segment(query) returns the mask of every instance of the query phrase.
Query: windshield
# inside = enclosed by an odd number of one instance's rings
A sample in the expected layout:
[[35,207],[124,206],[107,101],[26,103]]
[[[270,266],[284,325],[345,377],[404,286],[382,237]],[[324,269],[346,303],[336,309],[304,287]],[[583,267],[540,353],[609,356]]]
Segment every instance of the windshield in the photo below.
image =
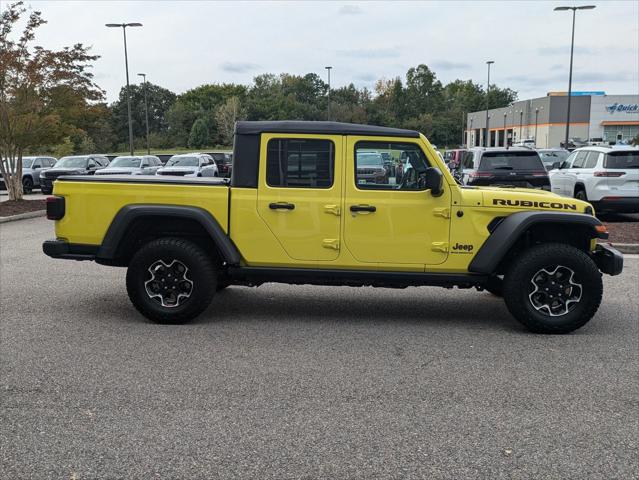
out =
[[62,157],[55,165],[56,168],[60,167],[69,168],[86,168],[87,164],[87,157]]
[[127,167],[138,168],[140,167],[141,159],[140,157],[125,156],[121,156],[116,158],[110,163],[109,167]]
[[34,160],[33,158],[25,157],[23,157],[22,162],[23,168],[31,168],[32,165]]
[[357,162],[358,166],[380,166],[383,164],[382,155],[375,153],[359,153],[357,156]]
[[639,151],[627,151],[625,152],[612,152],[607,155],[604,167],[610,169],[639,169]]
[[198,157],[184,156],[174,156],[167,162],[166,166],[199,166],[199,161]]
[[569,152],[565,151],[548,151],[544,152],[539,150],[539,154],[543,163],[548,164],[552,164],[556,162],[563,162],[569,156]]
[[502,151],[498,152],[485,152],[482,157],[479,170],[483,171],[490,170],[543,170],[544,168],[540,161],[539,155],[533,151],[529,152]]

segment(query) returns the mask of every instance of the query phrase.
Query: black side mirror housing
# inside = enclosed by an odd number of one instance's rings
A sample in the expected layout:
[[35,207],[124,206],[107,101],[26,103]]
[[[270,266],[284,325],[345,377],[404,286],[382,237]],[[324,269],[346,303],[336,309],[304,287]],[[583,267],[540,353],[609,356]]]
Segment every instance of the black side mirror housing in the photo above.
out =
[[426,188],[430,190],[432,195],[436,197],[441,195],[443,191],[442,187],[443,179],[443,175],[437,168],[430,167],[425,170],[424,179]]

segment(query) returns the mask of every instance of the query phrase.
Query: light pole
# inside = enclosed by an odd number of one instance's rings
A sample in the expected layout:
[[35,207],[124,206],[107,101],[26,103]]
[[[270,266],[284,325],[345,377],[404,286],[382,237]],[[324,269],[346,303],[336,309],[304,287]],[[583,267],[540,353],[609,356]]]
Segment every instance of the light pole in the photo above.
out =
[[133,157],[134,154],[133,139],[132,118],[131,109],[130,90],[129,85],[128,60],[127,50],[126,33],[126,27],[140,27],[143,25],[140,23],[120,23],[122,24],[108,23],[105,27],[116,28],[122,27],[123,31],[124,42],[125,64],[126,75],[127,91],[127,101],[128,117],[129,135],[130,153]]
[[332,66],[326,66],[325,69],[327,70],[328,74],[328,85],[327,106],[327,119],[329,122],[331,118],[330,115],[330,94],[331,86],[330,77]]
[[488,146],[487,143],[488,137],[489,119],[488,110],[489,104],[489,100],[488,96],[490,87],[490,68],[494,61],[486,61],[488,73],[487,81],[486,100],[486,123],[484,135],[484,147]]
[[537,138],[538,120],[539,107],[536,107],[535,110],[535,132],[534,136],[535,142],[535,147],[537,146],[536,144]]
[[564,148],[568,148],[571,101],[572,78],[573,62],[574,40],[576,10],[585,10],[594,9],[595,5],[587,5],[585,6],[567,6],[555,7],[553,11],[565,11],[572,10],[573,15],[572,20],[572,30],[571,43],[570,56],[569,79],[566,124]]
[[523,107],[522,110],[520,112],[520,122],[519,139],[521,143],[523,140]]
[[146,138],[147,150],[147,154],[150,155],[149,129],[148,107],[147,94],[147,87],[146,74],[142,73],[138,73],[138,76],[143,76],[144,92],[145,115],[146,127]]
[[503,115],[504,116],[503,125],[504,134],[503,141],[503,145],[504,147],[507,146],[507,141],[506,124],[507,114],[505,111]]

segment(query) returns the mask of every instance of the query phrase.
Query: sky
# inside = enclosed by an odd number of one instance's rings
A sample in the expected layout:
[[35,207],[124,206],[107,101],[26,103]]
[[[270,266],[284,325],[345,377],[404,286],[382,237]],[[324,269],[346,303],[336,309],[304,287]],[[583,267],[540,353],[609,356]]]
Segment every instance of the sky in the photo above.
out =
[[[250,85],[254,76],[264,73],[318,74],[326,78],[325,66],[332,65],[331,86],[337,87],[353,83],[359,87],[373,87],[378,78],[404,77],[408,69],[421,63],[427,64],[444,84],[458,78],[486,84],[486,60],[493,60],[490,83],[516,90],[520,100],[546,95],[548,91],[567,91],[572,12],[553,12],[554,7],[567,4],[560,1],[506,2],[472,1],[384,2],[262,2],[150,1],[25,1],[27,7],[41,11],[48,23],[39,29],[35,43],[54,50],[80,42],[92,46],[92,53],[101,57],[94,65],[95,82],[105,91],[109,102],[115,100],[125,81],[122,29],[105,28],[104,23],[140,22],[144,27],[127,29],[130,81],[139,84],[138,72],[146,73],[149,81],[180,93],[202,84],[230,82]],[[586,1],[579,4],[596,4],[596,9],[577,12],[575,39],[573,90],[602,90],[610,94],[639,94],[639,1]]]

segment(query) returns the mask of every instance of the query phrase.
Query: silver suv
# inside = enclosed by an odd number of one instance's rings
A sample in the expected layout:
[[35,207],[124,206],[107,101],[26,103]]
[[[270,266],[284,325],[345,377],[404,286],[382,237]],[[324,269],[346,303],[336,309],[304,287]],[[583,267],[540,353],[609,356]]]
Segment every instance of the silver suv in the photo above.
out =
[[[34,188],[40,187],[40,173],[45,171],[54,166],[57,160],[53,157],[45,156],[30,156],[22,158],[22,178],[23,192],[27,194],[31,193]],[[0,188],[7,189],[3,179],[0,173]]]
[[113,159],[106,168],[101,169],[95,172],[95,176],[110,175],[154,175],[162,165],[161,161],[157,156],[147,155],[141,156],[119,156]]
[[219,173],[218,168],[213,158],[209,154],[195,153],[173,155],[167,162],[165,166],[157,171],[156,175],[180,176],[193,177],[218,177]]

